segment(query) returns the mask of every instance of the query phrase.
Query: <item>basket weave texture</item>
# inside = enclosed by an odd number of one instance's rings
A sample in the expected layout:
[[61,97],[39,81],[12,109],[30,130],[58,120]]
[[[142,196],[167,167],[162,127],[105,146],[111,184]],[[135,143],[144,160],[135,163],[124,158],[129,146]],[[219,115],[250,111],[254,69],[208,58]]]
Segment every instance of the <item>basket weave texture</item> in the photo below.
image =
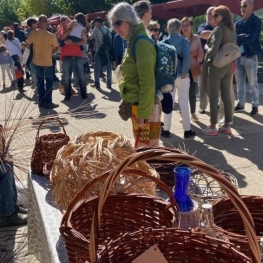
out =
[[[70,203],[77,194],[85,185],[89,181],[105,171],[113,169],[119,165],[121,161],[135,152],[129,140],[124,135],[107,132],[98,131],[80,135],[61,149],[58,153],[53,165],[50,178],[52,182],[54,196],[58,207],[61,211],[66,210]],[[156,195],[156,187],[154,183],[147,178],[135,178],[123,173],[119,181],[112,189],[112,193],[118,193],[122,192],[127,193],[131,193],[138,192],[152,195]],[[131,166],[131,168],[138,169],[146,173],[155,177],[159,176],[155,170],[148,164],[144,161],[139,161],[139,162]],[[96,183],[96,188],[91,188],[86,192],[86,196],[90,197],[98,195],[104,182],[102,181]]]
[[[147,161],[158,173],[160,175],[160,179],[170,187],[174,187],[174,168],[177,166],[188,166],[191,170],[191,174],[188,191],[189,195],[200,204],[208,201],[212,201],[226,196],[226,192],[224,190],[217,181],[208,176],[203,172],[198,169],[191,166],[192,165],[187,165],[178,161],[172,162],[168,160],[156,160],[152,159]],[[186,154],[186,152],[176,148],[156,147],[152,148],[146,147],[142,147],[136,150],[138,152],[143,152],[152,149],[158,150],[159,149],[165,149],[171,152],[180,154]],[[220,171],[224,177],[228,180],[234,185],[237,190],[238,188],[238,183],[236,178],[232,174],[224,172],[225,171]]]
[[[134,180],[138,177],[146,177],[158,184],[161,189],[166,192],[172,201],[169,203],[161,198],[144,194],[128,194],[122,193],[109,195],[106,201],[100,217],[101,222],[99,230],[99,234],[95,237],[98,251],[104,250],[104,245],[107,241],[116,239],[124,233],[128,233],[136,231],[143,227],[159,228],[164,226],[172,228],[175,220],[178,225],[178,213],[176,209],[176,205],[171,190],[165,184],[158,179],[137,169],[135,170],[128,168],[125,172],[131,176]],[[62,219],[60,231],[66,242],[66,248],[68,253],[68,257],[70,262],[80,263],[89,262],[89,257],[90,231],[94,212],[98,204],[98,196],[89,197],[84,197],[86,192],[100,182],[105,180],[112,174],[109,170],[88,182],[72,201]]]
[[[245,234],[244,224],[238,212],[234,206],[229,198],[223,198],[214,202],[213,201],[214,220],[216,228],[221,227],[221,231],[228,237],[229,241],[240,247],[240,251],[247,255],[248,257],[252,257],[251,251],[248,240]],[[255,228],[257,236],[258,242],[262,236],[263,237],[263,196],[245,196],[241,196],[241,197],[251,214],[255,224]]]
[[[51,161],[55,160],[56,156],[57,153],[60,148],[68,143],[70,139],[68,135],[66,133],[63,123],[57,118],[48,118],[41,122],[41,123],[38,128],[37,134],[35,140],[35,146],[32,154],[31,161],[31,169],[34,174],[40,175],[44,175],[43,172],[43,168],[45,164]],[[60,124],[62,128],[64,133],[56,133],[39,136],[40,130],[44,123],[48,122],[52,121],[56,121]]]
[[217,239],[211,238],[199,233],[183,231],[174,228],[166,229],[152,229],[148,228],[135,232],[125,234],[118,239],[110,242],[101,253],[96,263],[129,263],[134,260],[149,248],[154,245],[157,245],[168,263],[176,263],[187,262],[202,263],[206,262],[213,263],[245,263],[252,262],[245,255],[237,251],[232,244]]
[[[101,221],[101,213],[105,202],[109,194],[110,186],[115,183],[124,169],[140,160],[164,160],[172,162],[180,162],[198,169],[205,174],[218,182],[224,190],[239,213],[242,219],[244,226],[250,249],[251,249],[253,262],[260,263],[260,250],[255,231],[253,219],[248,209],[239,194],[236,188],[222,175],[220,171],[196,158],[187,154],[175,153],[166,149],[157,149],[159,150],[152,149],[140,153],[136,153],[126,158],[113,172],[110,177],[108,177],[104,184],[99,196],[98,205],[95,211],[92,222],[92,227],[90,233],[90,262],[93,263],[97,260],[97,253],[98,243],[95,237],[99,236],[99,232]],[[208,242],[203,244],[204,251],[208,253],[202,253],[204,262],[209,261],[205,259],[211,248],[210,242]],[[176,249],[177,243],[175,243],[173,249]],[[232,261],[224,261],[228,263]]]

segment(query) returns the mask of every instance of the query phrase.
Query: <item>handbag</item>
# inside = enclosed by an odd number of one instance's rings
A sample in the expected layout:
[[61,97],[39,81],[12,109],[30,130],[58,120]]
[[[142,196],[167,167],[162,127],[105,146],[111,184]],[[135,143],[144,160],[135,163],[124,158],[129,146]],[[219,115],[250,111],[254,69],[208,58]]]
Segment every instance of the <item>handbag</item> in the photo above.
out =
[[126,121],[130,118],[132,117],[132,104],[133,103],[129,102],[122,101],[119,107],[119,111],[118,112],[122,120]]
[[199,65],[195,65],[190,68],[191,72],[193,77],[198,76],[200,76],[202,72],[201,71],[201,65],[197,64]]
[[[43,121],[39,125],[35,141],[35,146],[32,154],[31,161],[31,167],[32,173],[39,175],[44,175],[43,170],[44,165],[49,162],[55,160],[56,156],[57,153],[60,148],[68,143],[70,139],[68,135],[67,135],[64,127],[61,121],[57,118],[48,118]],[[58,133],[50,134],[39,136],[40,129],[46,121],[56,120],[62,127],[64,133]]]
[[234,61],[241,56],[241,53],[239,47],[234,43],[227,43],[226,38],[225,32],[224,28],[222,28],[223,32],[223,38],[224,42],[222,46],[219,49],[216,55],[213,59],[213,65],[218,68],[221,68],[229,64]]

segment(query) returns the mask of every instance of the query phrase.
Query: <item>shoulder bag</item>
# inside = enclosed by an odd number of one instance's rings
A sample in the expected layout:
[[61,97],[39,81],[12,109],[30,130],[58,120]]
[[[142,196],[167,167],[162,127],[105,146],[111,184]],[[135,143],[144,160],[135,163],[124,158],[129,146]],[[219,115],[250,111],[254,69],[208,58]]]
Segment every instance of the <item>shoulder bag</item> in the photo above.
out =
[[223,44],[219,49],[216,55],[213,59],[213,65],[218,68],[221,68],[229,64],[234,61],[241,56],[241,53],[239,47],[234,43],[227,43],[225,30],[222,26],[223,34],[223,39],[224,43]]

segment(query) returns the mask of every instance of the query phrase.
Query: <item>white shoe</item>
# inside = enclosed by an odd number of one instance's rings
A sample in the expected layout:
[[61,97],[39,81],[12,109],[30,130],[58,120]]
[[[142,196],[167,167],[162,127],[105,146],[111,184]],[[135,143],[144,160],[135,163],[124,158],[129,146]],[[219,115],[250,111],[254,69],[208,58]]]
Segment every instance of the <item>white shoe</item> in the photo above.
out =
[[[218,121],[218,126],[221,127],[225,124],[225,118],[222,118],[222,119]],[[231,121],[229,125],[233,125],[233,121]]]

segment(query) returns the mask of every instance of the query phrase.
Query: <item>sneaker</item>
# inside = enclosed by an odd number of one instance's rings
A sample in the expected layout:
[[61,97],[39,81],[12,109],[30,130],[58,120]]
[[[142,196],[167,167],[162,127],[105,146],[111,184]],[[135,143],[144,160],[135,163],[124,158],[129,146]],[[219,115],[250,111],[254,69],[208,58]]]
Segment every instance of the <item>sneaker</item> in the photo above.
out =
[[27,214],[15,213],[13,215],[6,217],[0,217],[0,227],[15,226],[23,225],[27,224]]
[[21,93],[26,92],[23,88],[18,88],[18,91]]
[[191,116],[191,120],[194,122],[198,122],[199,120],[199,119],[194,112],[193,114],[192,112]]
[[100,86],[98,85],[92,84],[91,87],[95,87],[96,89],[100,89]]
[[[222,119],[218,121],[218,126],[221,127],[225,124],[225,118],[222,118]],[[231,120],[230,125],[233,125],[233,121],[232,122]]]
[[205,134],[215,136],[219,135],[218,134],[218,132],[216,128],[213,128],[213,130],[210,126],[206,127],[208,128],[202,129],[202,133]]
[[191,129],[189,131],[185,131],[184,134],[184,138],[189,138],[196,135],[196,132]]
[[112,87],[110,86],[105,86],[109,89],[112,89]]
[[70,96],[65,96],[63,100],[66,101],[70,100]]
[[207,112],[205,110],[199,109],[199,113],[201,114],[205,114]]
[[46,109],[51,109],[59,107],[59,105],[57,104],[52,103],[50,104],[45,106]]
[[45,104],[41,103],[39,103],[38,106],[40,108],[45,107]]
[[166,138],[170,138],[170,134],[169,130],[162,130],[161,132],[161,136],[165,137]]
[[28,210],[27,209],[22,207],[17,204],[15,206],[15,211],[16,213],[27,214],[28,212]]
[[243,111],[244,110],[244,106],[243,106],[238,103],[234,110],[235,112],[239,111]]
[[232,133],[231,128],[230,126],[225,127],[227,126],[223,126],[218,129],[218,130],[225,133],[226,134],[231,134]]
[[252,111],[250,112],[250,116],[254,117],[255,116],[258,114],[258,107],[252,107]]

